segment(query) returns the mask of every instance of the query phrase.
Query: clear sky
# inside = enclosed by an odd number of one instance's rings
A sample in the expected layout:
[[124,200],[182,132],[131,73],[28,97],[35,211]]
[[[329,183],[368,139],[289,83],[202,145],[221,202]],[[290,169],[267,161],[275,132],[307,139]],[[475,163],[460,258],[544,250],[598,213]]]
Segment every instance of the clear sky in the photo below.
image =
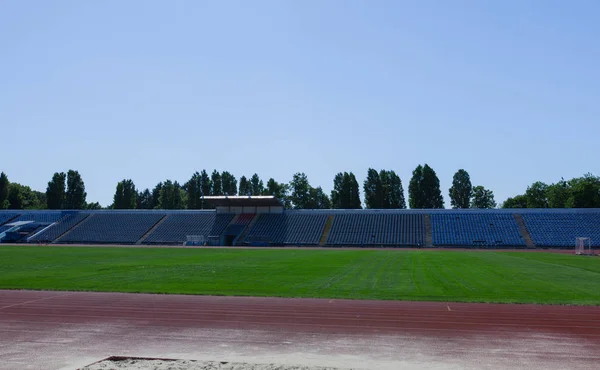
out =
[[528,184],[540,180],[548,183],[600,170],[600,1],[592,0],[402,1],[398,0],[208,1],[58,1],[0,0],[0,168],[12,180],[44,192],[53,172],[77,169],[82,174],[90,201],[110,205],[117,181],[131,177],[138,188],[151,187],[166,178],[186,182],[195,170],[228,170],[238,177],[256,172],[265,180],[271,177],[287,183],[295,172],[306,172],[312,185],[331,191],[334,173],[353,170],[362,185],[368,167],[393,169],[401,176],[406,194],[411,173],[418,164],[428,163],[439,175],[447,208],[452,175],[459,167],[468,170],[474,184],[492,188],[498,202],[524,191]]

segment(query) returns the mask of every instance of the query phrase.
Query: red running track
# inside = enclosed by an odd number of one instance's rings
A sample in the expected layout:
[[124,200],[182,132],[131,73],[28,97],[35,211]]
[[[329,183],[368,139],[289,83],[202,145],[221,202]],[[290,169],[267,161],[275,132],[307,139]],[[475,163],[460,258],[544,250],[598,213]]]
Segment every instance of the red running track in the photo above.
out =
[[112,355],[179,358],[210,360],[270,362],[367,368],[459,368],[600,369],[600,307],[483,304],[309,299],[295,299],[134,294],[14,291],[0,291],[0,368],[75,368]]

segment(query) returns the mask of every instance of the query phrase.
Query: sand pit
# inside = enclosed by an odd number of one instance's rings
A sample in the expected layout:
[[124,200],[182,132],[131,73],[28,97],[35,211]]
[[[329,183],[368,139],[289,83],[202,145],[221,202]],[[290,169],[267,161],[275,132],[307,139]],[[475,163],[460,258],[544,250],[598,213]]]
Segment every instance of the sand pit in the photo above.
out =
[[118,370],[122,369],[135,370],[342,370],[338,368],[326,367],[288,366],[273,364],[254,364],[230,362],[212,362],[189,360],[144,359],[132,358],[109,358],[82,368],[81,370]]

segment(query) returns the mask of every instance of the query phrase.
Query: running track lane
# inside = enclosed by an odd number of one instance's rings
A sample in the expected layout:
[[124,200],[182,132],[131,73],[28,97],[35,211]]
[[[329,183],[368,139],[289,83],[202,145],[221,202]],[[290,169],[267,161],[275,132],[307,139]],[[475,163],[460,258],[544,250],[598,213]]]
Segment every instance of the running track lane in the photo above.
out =
[[377,301],[164,295],[107,293],[16,291],[0,291],[0,368],[75,368],[111,355],[162,357],[232,361],[273,362],[369,368],[517,368],[538,369],[547,368],[596,369],[600,367],[600,307]]

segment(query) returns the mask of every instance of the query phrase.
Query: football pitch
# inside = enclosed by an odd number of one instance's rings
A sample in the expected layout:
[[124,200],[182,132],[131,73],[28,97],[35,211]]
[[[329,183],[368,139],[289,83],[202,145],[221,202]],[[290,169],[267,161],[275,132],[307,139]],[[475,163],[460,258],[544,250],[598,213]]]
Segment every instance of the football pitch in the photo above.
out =
[[0,247],[0,289],[132,292],[219,295],[364,299],[473,302],[524,303],[600,305],[600,258],[548,253],[380,250],[229,249],[214,249],[82,247]]

